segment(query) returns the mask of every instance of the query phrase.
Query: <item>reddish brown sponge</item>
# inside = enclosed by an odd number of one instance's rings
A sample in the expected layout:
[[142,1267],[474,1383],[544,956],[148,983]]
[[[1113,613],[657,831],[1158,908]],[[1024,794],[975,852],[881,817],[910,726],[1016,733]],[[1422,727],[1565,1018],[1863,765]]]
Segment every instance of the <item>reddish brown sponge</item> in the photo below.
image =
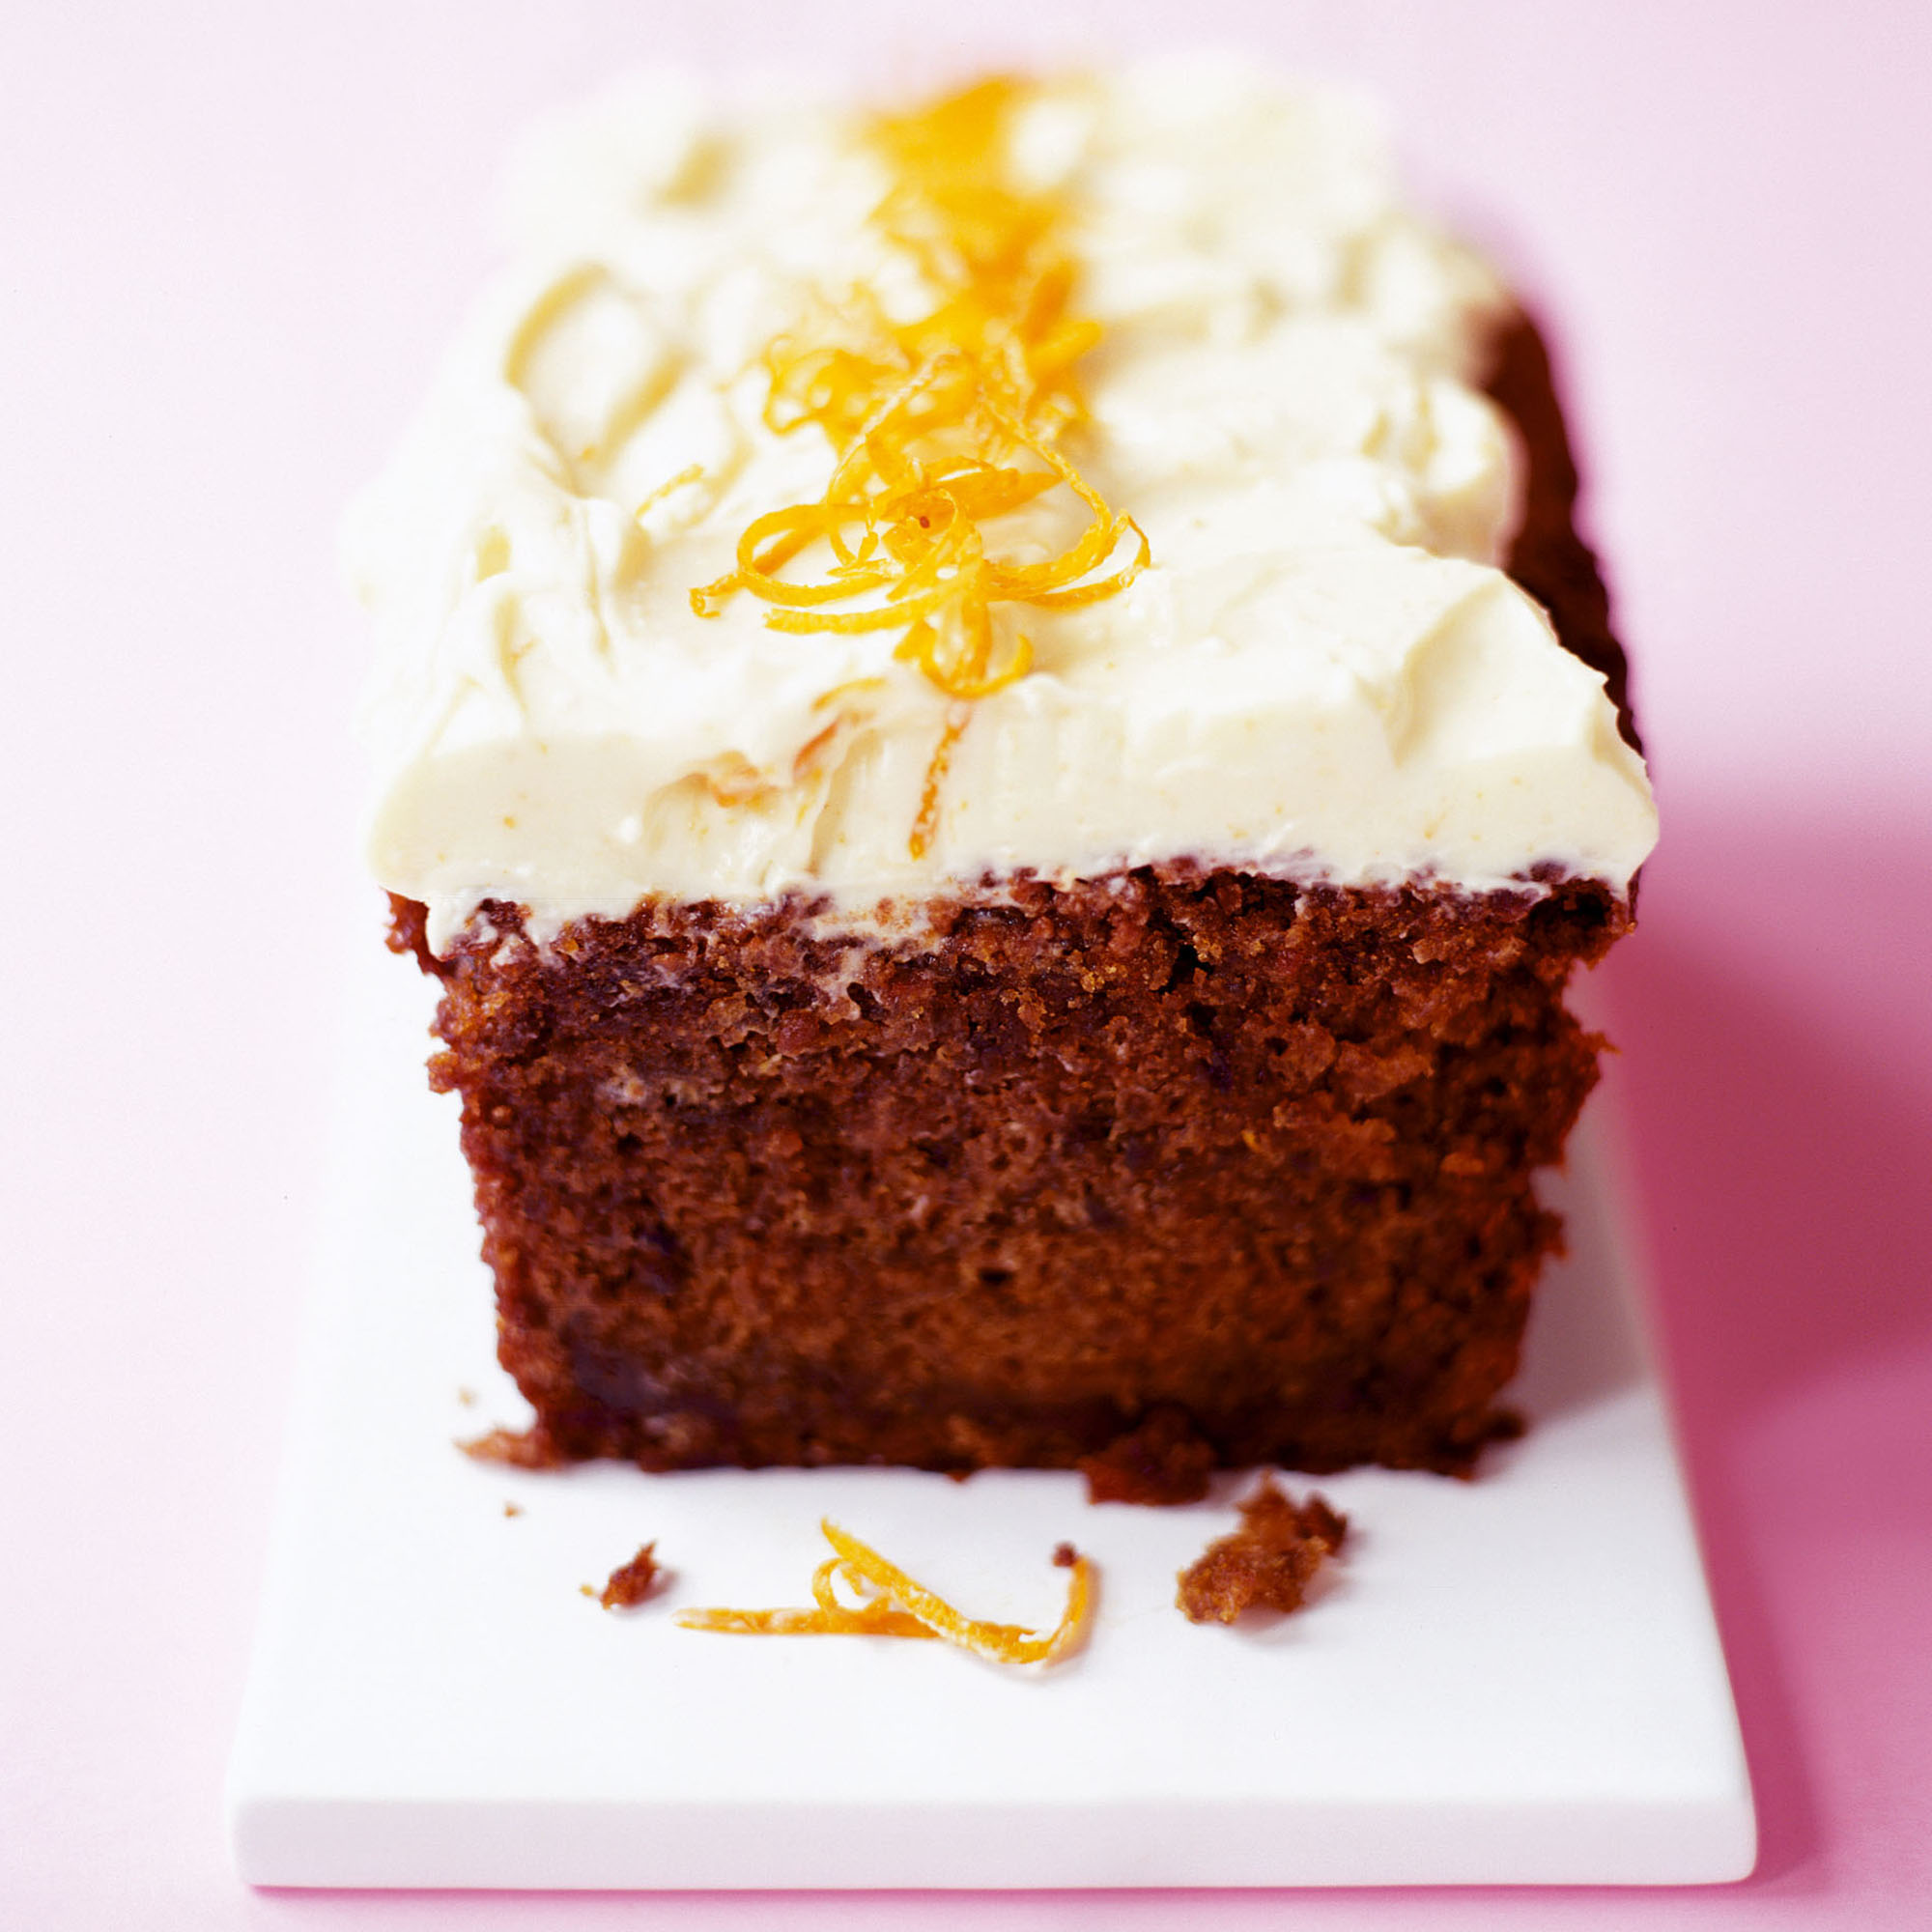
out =
[[632,1607],[642,1602],[651,1593],[659,1575],[659,1567],[654,1556],[655,1541],[641,1547],[633,1558],[612,1571],[598,1600],[606,1608]]
[[1301,1607],[1308,1585],[1323,1562],[1343,1547],[1348,1521],[1317,1493],[1298,1506],[1267,1475],[1254,1493],[1238,1505],[1242,1523],[1235,1533],[1217,1540],[1179,1577],[1176,1602],[1190,1621],[1231,1624],[1246,1609],[1258,1607],[1288,1613]]
[[[515,908],[492,905],[495,938],[463,942],[445,961],[434,1085],[463,1094],[463,1133],[498,1293],[501,1356],[540,1417],[532,1453],[628,1456],[648,1466],[884,1462],[959,1470],[996,1464],[1072,1465],[1170,1409],[1225,1463],[1465,1465],[1492,1430],[1492,1399],[1514,1370],[1532,1280],[1558,1229],[1532,1198],[1530,1170],[1552,1160],[1595,1075],[1595,1042],[1562,1009],[1566,974],[1608,946],[1627,915],[1605,887],[1572,880],[1536,893],[1356,892],[1169,867],[932,902],[919,938],[862,946],[793,904],[749,913],[650,902],[625,921],[580,921],[544,952],[524,941]],[[420,909],[403,906],[398,933],[420,944]]]
[[1086,1478],[1090,1501],[1172,1506],[1200,1501],[1208,1492],[1209,1476],[1217,1463],[1213,1448],[1193,1428],[1184,1413],[1173,1407],[1159,1407],[1136,1428],[1095,1454],[1081,1459],[1077,1466]]

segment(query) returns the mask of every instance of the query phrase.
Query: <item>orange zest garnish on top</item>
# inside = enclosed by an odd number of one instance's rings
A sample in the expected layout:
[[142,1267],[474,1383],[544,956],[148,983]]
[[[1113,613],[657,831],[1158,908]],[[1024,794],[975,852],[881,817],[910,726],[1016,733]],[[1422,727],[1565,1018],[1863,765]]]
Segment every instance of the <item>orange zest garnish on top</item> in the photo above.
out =
[[[725,598],[743,589],[767,604],[766,625],[792,634],[900,631],[896,650],[952,700],[910,843],[915,859],[930,844],[946,763],[975,703],[1027,675],[1034,656],[1026,635],[993,618],[1002,604],[1055,610],[1097,601],[1124,588],[1151,559],[1146,537],[1131,518],[1115,513],[1058,448],[1063,433],[1084,414],[1072,368],[1100,339],[1100,325],[1068,312],[1076,268],[1064,243],[1067,212],[1061,198],[1015,185],[1004,162],[1020,86],[994,78],[912,115],[879,118],[869,135],[891,167],[894,185],[872,220],[918,262],[938,298],[926,314],[895,323],[867,292],[772,343],[764,355],[771,381],[764,418],[779,433],[816,423],[834,448],[836,468],[822,497],[760,515],[740,536],[733,572],[690,593],[698,615],[715,615]],[[1087,513],[1083,532],[1056,555],[1035,562],[1002,560],[989,544],[986,526],[1055,490],[1068,491]],[[816,577],[782,574],[816,545],[825,558]]]
[[[945,1640],[998,1663],[1053,1663],[1072,1652],[1084,1635],[1093,1605],[1093,1571],[1088,1558],[1072,1555],[1067,1601],[1059,1623],[1047,1633],[969,1618],[860,1540],[825,1519],[820,1525],[835,1553],[812,1576],[813,1606],[761,1609],[701,1608],[680,1611],[673,1620],[682,1627],[718,1633],[759,1634],[865,1634]],[[840,1602],[837,1586],[842,1582],[858,1601]]]

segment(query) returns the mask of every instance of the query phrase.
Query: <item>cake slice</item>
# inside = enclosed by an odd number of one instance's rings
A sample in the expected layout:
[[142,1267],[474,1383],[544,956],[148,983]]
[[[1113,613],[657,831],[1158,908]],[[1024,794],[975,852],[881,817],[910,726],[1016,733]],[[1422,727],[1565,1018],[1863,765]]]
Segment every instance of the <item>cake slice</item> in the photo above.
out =
[[1136,1441],[1182,1463],[1464,1467],[1496,1429],[1539,1266],[1559,1232],[1533,1193],[1595,1079],[1599,1045],[1564,1009],[1566,980],[1622,934],[1656,822],[1595,563],[1574,528],[1576,476],[1539,335],[1485,267],[1401,204],[1380,132],[1359,105],[1208,65],[991,84],[906,113],[715,100],[679,82],[644,82],[550,133],[522,175],[517,262],[477,311],[403,451],[353,519],[351,555],[379,634],[371,858],[394,903],[393,942],[442,982],[432,1084],[459,1092],[506,1366],[536,1408],[539,1451],[645,1464],[1133,1465]]

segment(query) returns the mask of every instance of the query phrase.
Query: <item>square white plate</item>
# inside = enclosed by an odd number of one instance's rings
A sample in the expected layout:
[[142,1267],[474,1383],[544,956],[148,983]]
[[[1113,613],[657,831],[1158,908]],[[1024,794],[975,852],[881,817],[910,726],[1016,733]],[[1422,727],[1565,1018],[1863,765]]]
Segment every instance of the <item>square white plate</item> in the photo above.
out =
[[[378,956],[356,976],[326,1220],[258,1640],[229,1778],[234,1854],[250,1883],[308,1887],[674,1888],[973,1888],[1712,1882],[1747,1875],[1755,1833],[1739,1735],[1667,1423],[1641,1333],[1601,1121],[1586,1121],[1553,1198],[1569,1216],[1571,1255],[1546,1278],[1516,1399],[1535,1421],[1524,1441],[1491,1453],[1475,1483],[1371,1469],[1318,1480],[1352,1521],[1349,1549],[1304,1612],[1254,1630],[1190,1626],[1173,1607],[1176,1572],[1234,1522],[1235,1477],[1207,1503],[1175,1511],[1088,1506],[1079,1478],[1051,1472],[988,1473],[964,1484],[906,1470],[524,1473],[467,1460],[452,1441],[528,1414],[496,1362],[489,1294],[450,1099],[429,1095],[421,1072],[431,994],[403,962]],[[1099,1613],[1084,1653],[1045,1673],[997,1668],[943,1646],[875,1638],[732,1638],[675,1628],[679,1605],[806,1604],[828,1514],[981,1617],[1048,1625],[1066,1586],[1049,1552],[1069,1538],[1099,1564]],[[579,1592],[654,1538],[670,1586],[636,1611],[610,1614]]]

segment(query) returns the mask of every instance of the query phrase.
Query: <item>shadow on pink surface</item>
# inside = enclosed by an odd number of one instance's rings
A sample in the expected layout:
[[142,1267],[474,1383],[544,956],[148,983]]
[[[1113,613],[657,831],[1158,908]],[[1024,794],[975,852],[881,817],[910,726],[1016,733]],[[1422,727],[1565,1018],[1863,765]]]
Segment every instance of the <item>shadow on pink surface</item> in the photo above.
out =
[[[1688,817],[1646,880],[1640,932],[1604,970],[1620,1057],[1615,1069],[1641,1194],[1659,1323],[1752,1770],[1763,1846],[1754,1887],[1813,1882],[1854,1851],[1861,1807],[1820,1794],[1820,1762],[1856,1766],[1905,1715],[1873,1705],[1889,1673],[1835,1684],[1819,1664],[1848,1638],[1843,1610],[1814,1574],[1877,1540],[1932,1546],[1932,1461],[1922,1447],[1932,1394],[1932,845],[1919,813],[1791,827],[1754,815]],[[1860,1643],[1889,1648],[1902,1690],[1923,1693],[1927,1649],[1906,1587],[1861,1593]],[[1906,1803],[1923,1804],[1931,1770],[1922,1747]],[[1932,1561],[1919,1558],[1918,1583],[1932,1584]]]

